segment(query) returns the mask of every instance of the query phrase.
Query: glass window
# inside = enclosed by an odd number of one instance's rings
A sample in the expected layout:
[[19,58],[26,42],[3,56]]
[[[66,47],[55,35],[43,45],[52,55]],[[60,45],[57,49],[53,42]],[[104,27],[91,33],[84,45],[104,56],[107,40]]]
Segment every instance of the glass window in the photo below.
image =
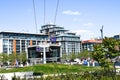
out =
[[36,41],[32,41],[34,42],[31,44],[36,45]]
[[3,52],[6,53],[7,53],[8,46],[7,45],[3,45]]
[[20,40],[16,40],[16,44],[20,44]]
[[3,44],[7,45],[8,43],[8,39],[3,39]]
[[30,45],[30,40],[27,40],[26,43],[27,46]]

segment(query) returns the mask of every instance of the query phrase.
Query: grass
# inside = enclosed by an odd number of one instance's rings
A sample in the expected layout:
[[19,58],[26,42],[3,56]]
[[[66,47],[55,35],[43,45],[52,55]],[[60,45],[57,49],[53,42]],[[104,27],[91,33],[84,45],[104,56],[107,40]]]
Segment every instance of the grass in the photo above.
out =
[[0,69],[0,73],[4,73],[17,72],[22,72],[31,71],[36,72],[40,72],[44,74],[53,74],[58,73],[56,74],[61,73],[69,73],[76,72],[87,71],[91,71],[96,70],[101,68],[97,67],[91,67],[80,65],[69,65],[61,64],[51,63],[49,64],[42,64],[31,66],[20,68],[13,68],[8,70],[4,69]]

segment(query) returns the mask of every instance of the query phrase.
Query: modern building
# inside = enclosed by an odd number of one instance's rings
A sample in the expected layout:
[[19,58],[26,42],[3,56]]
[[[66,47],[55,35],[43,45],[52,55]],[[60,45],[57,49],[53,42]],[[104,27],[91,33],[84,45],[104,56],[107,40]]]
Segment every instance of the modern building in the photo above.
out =
[[62,54],[67,54],[68,55],[72,53],[79,53],[81,51],[80,48],[80,36],[75,34],[76,33],[71,32],[68,30],[64,29],[64,27],[59,26],[52,24],[45,24],[47,25],[43,25],[41,28],[40,32],[44,34],[49,35],[49,39],[51,40],[52,38],[56,38],[56,43],[61,44],[62,50]]
[[0,53],[6,53],[10,54],[11,53],[19,53],[27,51],[27,47],[30,45],[38,45],[40,43],[45,43],[43,42],[48,41],[48,35],[44,34],[38,34],[24,33],[9,32],[0,32]]
[[39,45],[40,43],[53,44],[61,45],[61,50],[62,54],[64,54],[68,55],[72,53],[75,53],[76,54],[80,52],[81,51],[80,44],[81,46],[80,41],[80,36],[75,34],[76,33],[71,32],[68,30],[64,29],[64,27],[59,26],[51,24],[47,24],[42,26],[41,27],[40,33],[36,34],[30,33],[26,33],[10,32],[0,32],[0,53],[9,53],[7,54],[14,53],[19,53],[27,51],[28,46],[30,46]]
[[114,37],[112,38],[119,39],[120,39],[120,34],[118,35],[114,35]]
[[48,44],[42,44],[30,46],[28,46],[28,50],[27,59],[28,59],[30,64],[33,64],[42,63],[46,64],[46,62],[60,62],[61,60],[62,55],[61,50],[61,45],[46,43]]
[[82,42],[82,50],[84,51],[85,50],[94,51],[93,45],[94,46],[96,44],[102,43],[102,40],[85,40],[83,41]]

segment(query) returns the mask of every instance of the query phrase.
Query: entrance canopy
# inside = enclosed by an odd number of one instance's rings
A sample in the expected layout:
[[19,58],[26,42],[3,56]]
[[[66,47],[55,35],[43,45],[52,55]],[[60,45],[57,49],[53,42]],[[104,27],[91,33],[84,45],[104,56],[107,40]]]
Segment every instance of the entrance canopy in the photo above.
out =
[[47,62],[55,62],[60,61],[61,53],[61,49],[60,45],[53,44],[49,44],[45,45],[43,44],[41,45],[37,45],[29,46],[28,48],[28,52],[27,56],[29,61],[31,62],[29,63],[35,63],[33,64],[40,63],[41,62],[45,64]]

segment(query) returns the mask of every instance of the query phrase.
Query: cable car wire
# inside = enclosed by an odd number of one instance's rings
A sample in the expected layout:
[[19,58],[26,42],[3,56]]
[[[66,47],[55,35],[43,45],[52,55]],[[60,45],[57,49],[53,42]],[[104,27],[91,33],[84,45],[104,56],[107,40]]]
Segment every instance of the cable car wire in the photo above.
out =
[[46,0],[44,0],[44,23],[45,25],[46,15]]
[[56,19],[58,11],[59,4],[59,0],[57,2],[57,4],[55,14],[54,21],[54,25],[56,23]]
[[34,18],[36,29],[36,34],[37,32],[37,25],[36,14],[35,3],[35,1],[33,0],[33,4],[34,14]]

